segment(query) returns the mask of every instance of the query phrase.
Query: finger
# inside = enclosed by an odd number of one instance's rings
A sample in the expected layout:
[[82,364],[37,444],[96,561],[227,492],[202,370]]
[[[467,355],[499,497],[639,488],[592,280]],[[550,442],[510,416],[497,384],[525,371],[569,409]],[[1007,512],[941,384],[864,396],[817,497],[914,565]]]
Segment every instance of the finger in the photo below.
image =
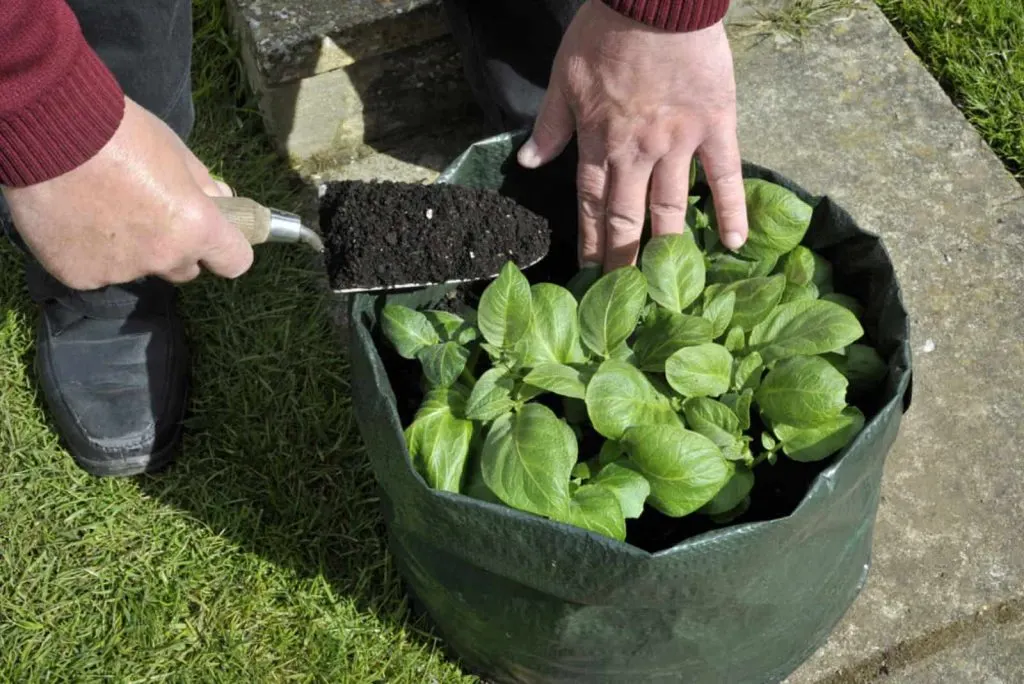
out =
[[737,138],[734,127],[718,128],[700,147],[700,158],[705,169],[710,189],[712,193],[720,238],[723,245],[732,250],[737,250],[747,241],[748,225],[741,162]]
[[604,219],[605,213],[607,172],[604,163],[586,157],[581,146],[581,154],[577,170],[578,226],[578,238],[579,260],[582,267],[602,264],[604,260]]
[[216,194],[206,191],[206,194],[213,196],[228,197],[234,197],[235,195],[233,188],[228,184],[218,180],[214,179],[214,182],[217,190]]
[[196,263],[192,263],[188,265],[183,265],[161,275],[163,279],[175,284],[183,284],[196,279],[201,273],[200,266]]
[[608,185],[608,198],[605,210],[605,245],[604,264],[606,272],[624,266],[635,264],[644,223],[647,195],[653,164],[637,160],[619,164],[611,164]]
[[518,152],[518,161],[525,168],[536,168],[551,161],[561,153],[571,139],[575,129],[575,117],[562,91],[553,80],[545,95],[540,111],[533,128],[531,136]]
[[251,268],[254,258],[253,250],[241,231],[225,220],[217,208],[207,198],[204,210],[204,227],[207,238],[206,242],[207,248],[203,251],[200,261],[205,268],[222,277],[231,279],[239,277]]
[[652,228],[652,236],[683,233],[685,229],[685,220],[688,203],[689,177],[691,154],[676,154],[664,157],[655,164],[651,178],[650,208]]
[[193,179],[206,195],[216,197],[234,197],[234,191],[227,183],[214,179],[205,165],[182,143],[181,146],[182,154],[189,172]]

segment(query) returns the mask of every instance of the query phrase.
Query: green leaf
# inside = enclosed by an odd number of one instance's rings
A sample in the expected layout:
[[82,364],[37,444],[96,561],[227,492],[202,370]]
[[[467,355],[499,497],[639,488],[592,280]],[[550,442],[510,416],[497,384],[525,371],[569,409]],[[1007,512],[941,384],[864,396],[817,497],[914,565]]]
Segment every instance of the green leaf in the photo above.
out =
[[511,350],[529,329],[532,312],[532,300],[529,282],[514,263],[509,260],[503,267],[498,277],[488,285],[481,296],[478,314],[478,324],[481,332],[489,344],[504,350]]
[[761,442],[762,446],[766,451],[771,452],[775,451],[780,446],[773,435],[767,431],[761,432]]
[[528,373],[524,379],[525,383],[562,396],[580,399],[584,399],[586,395],[586,383],[589,378],[586,371],[558,363],[546,363],[537,366]]
[[576,463],[578,448],[573,431],[548,408],[541,404],[527,404],[517,413],[504,415],[494,422],[484,444],[481,464],[485,483],[506,505],[528,512],[549,517],[564,516],[569,502],[568,487],[572,469]]
[[827,360],[849,380],[850,384],[848,390],[850,394],[857,395],[868,393],[876,389],[886,376],[888,372],[888,368],[885,362],[873,347],[865,344],[852,344],[845,349],[845,355],[830,353],[822,356]]
[[650,483],[651,492],[649,498],[651,505],[668,516],[681,517],[696,511],[710,501],[726,483],[734,472],[734,465],[723,458],[717,446],[708,438],[677,425],[647,425],[628,428],[622,439],[629,451],[630,458]]
[[726,332],[733,317],[736,298],[735,292],[728,292],[712,299],[705,307],[701,315],[712,324],[712,337],[708,341],[712,339],[716,339]]
[[633,366],[617,360],[608,360],[603,362],[587,386],[586,402],[591,423],[595,430],[604,437],[614,440],[620,439],[627,428],[638,425],[678,424],[679,420],[668,399],[658,392],[642,372]]
[[443,388],[429,391],[412,424],[405,430],[405,437],[413,466],[424,478],[429,486],[435,489],[459,493],[473,434],[473,422],[456,417],[463,407],[464,397],[455,390]]
[[457,380],[464,370],[469,356],[469,350],[455,342],[444,342],[420,350],[417,356],[423,367],[424,374],[433,387],[449,387]]
[[595,353],[606,358],[630,336],[636,326],[641,311],[646,301],[647,285],[643,274],[634,266],[624,266],[601,277],[585,294],[579,307],[579,321],[581,337],[585,345]]
[[609,439],[603,442],[598,455],[598,464],[603,467],[618,460],[626,454],[625,450],[622,444],[618,441]]
[[617,498],[622,512],[625,518],[639,518],[643,511],[644,504],[650,493],[650,485],[644,476],[638,471],[617,463],[611,463],[603,466],[591,482],[606,488],[613,492]]
[[780,305],[763,321],[752,329],[748,341],[749,347],[759,351],[766,364],[791,357],[817,355],[843,348],[863,336],[864,330],[852,312],[835,303],[821,300],[803,300]]
[[730,408],[721,402],[705,397],[686,399],[682,406],[688,427],[714,442],[727,460],[740,460],[744,457],[745,443],[739,433],[739,420]]
[[765,377],[754,395],[762,414],[773,424],[786,424],[798,427],[814,427],[839,415],[845,405],[845,396],[848,382],[844,376],[823,358],[816,356],[797,356],[780,361]]
[[736,364],[732,382],[731,389],[738,391],[747,388],[755,389],[760,384],[761,374],[764,369],[764,364],[761,355],[756,351],[744,357]]
[[780,185],[762,179],[744,178],[749,230],[747,242],[737,251],[740,256],[753,260],[776,258],[794,249],[802,240],[810,224],[813,208],[799,198],[796,194]]
[[651,299],[672,312],[680,313],[699,297],[705,286],[705,267],[703,255],[690,234],[674,234],[655,236],[645,245],[641,261],[643,274],[646,278]]
[[738,506],[731,510],[721,514],[708,516],[711,521],[719,525],[725,525],[740,517],[748,511],[751,503],[751,498],[749,495],[742,500]]
[[748,388],[738,393],[729,393],[724,395],[719,399],[722,403],[730,408],[737,417],[739,421],[739,428],[744,431],[750,429],[751,424],[750,415],[750,411],[753,400],[753,390]]
[[577,301],[581,301],[585,294],[602,275],[602,269],[601,265],[589,265],[580,269],[567,283],[566,287],[573,295]]
[[466,403],[465,416],[470,419],[485,422],[492,421],[511,410],[515,404],[512,394],[515,387],[515,382],[506,369],[498,367],[488,370],[477,380]]
[[743,329],[737,326],[733,326],[729,331],[724,342],[725,348],[732,353],[736,353],[744,349],[746,345],[746,338]]
[[799,245],[786,255],[783,262],[783,271],[789,283],[797,286],[813,283],[815,272],[815,262],[814,253],[807,247]]
[[773,273],[778,264],[778,259],[773,257],[773,258],[764,259],[754,262],[755,265],[753,269],[752,276],[755,277],[764,277]]
[[571,474],[571,478],[575,480],[588,480],[591,478],[592,474],[589,462],[585,461],[579,461],[573,468]]
[[738,507],[745,498],[751,493],[755,480],[754,473],[747,468],[741,466],[736,468],[731,478],[712,500],[701,509],[701,513],[709,515],[722,515]]
[[712,323],[705,318],[676,313],[661,308],[652,323],[639,329],[634,346],[634,353],[642,370],[657,372],[664,372],[666,360],[674,353],[684,347],[698,345],[711,342],[713,330]]
[[503,350],[499,347],[489,344],[485,342],[480,345],[483,350],[487,353],[489,358],[495,363],[499,362],[503,355]]
[[814,266],[811,281],[820,293],[830,293],[833,289],[833,267],[830,262],[820,255],[812,251],[812,255],[814,262]]
[[401,305],[389,304],[384,307],[382,314],[382,328],[384,333],[394,346],[399,355],[406,359],[412,360],[417,358],[418,353],[423,349],[439,343],[440,338],[428,319],[423,313]]
[[845,447],[864,427],[865,417],[858,408],[851,406],[846,408],[836,417],[810,428],[799,428],[784,424],[777,424],[772,427],[781,442],[783,452],[794,461],[807,462],[818,461],[828,457]]
[[591,484],[587,484],[580,487],[572,496],[565,511],[555,519],[619,541],[625,540],[626,532],[625,520],[617,498],[614,493],[607,488]]
[[821,296],[821,300],[829,301],[838,304],[851,311],[859,320],[863,318],[865,312],[863,307],[858,300],[848,295],[832,292]]
[[732,372],[733,357],[724,346],[713,343],[705,344],[681,349],[672,355],[666,362],[666,378],[673,389],[685,397],[718,396],[728,391]]
[[706,256],[706,279],[708,283],[719,283],[726,284],[754,277],[758,269],[758,262],[743,259],[730,253],[716,253]]
[[740,430],[740,421],[731,408],[722,402],[706,397],[696,397],[686,400],[683,405],[684,413],[687,424],[696,431],[700,432],[702,426],[714,426],[731,434],[737,434]]
[[731,324],[749,330],[762,321],[779,303],[784,292],[787,282],[784,275],[779,274],[772,276],[751,278],[729,284],[723,287],[721,293],[734,292],[736,297],[733,316]]
[[780,300],[780,304],[785,304],[791,302],[805,300],[813,300],[818,299],[819,294],[817,288],[813,283],[809,283],[802,285],[796,285],[792,283],[788,283]]
[[623,342],[612,350],[608,358],[621,361],[632,365],[636,365],[636,361],[634,352],[629,346],[627,342]]
[[577,302],[568,290],[550,283],[541,283],[531,287],[532,303],[532,322],[527,332],[520,342],[519,350],[524,366],[529,368],[545,363],[583,363],[586,358],[580,343],[579,329],[577,315]]
[[468,345],[478,338],[478,332],[475,327],[458,315],[442,310],[427,310],[424,314],[439,337],[444,342],[453,341],[464,346]]

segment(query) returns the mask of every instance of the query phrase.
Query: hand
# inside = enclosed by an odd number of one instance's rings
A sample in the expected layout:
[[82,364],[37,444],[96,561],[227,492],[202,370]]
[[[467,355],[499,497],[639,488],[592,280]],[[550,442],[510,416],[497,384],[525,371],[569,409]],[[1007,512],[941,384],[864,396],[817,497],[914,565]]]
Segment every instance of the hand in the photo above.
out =
[[128,99],[124,117],[114,136],[95,156],[77,168],[58,177],[25,188],[2,188],[17,230],[43,267],[66,286],[83,291],[131,281],[144,276],[158,276],[175,283],[190,281],[201,273],[201,265],[221,276],[233,279],[251,268],[254,253],[242,234],[222,217],[209,196],[231,195],[230,188],[212,179],[204,166],[163,122]]
[[606,271],[636,262],[650,185],[650,209],[653,235],[680,233],[684,230],[692,155],[699,154],[711,187],[722,243],[733,251],[743,245],[747,236],[747,219],[736,128],[736,102],[732,55],[722,23],[691,33],[671,33],[649,27],[617,13],[598,0],[590,0],[583,5],[568,28],[557,53],[550,83],[531,137],[518,153],[519,164],[532,169],[557,157],[578,128],[579,161],[577,178],[580,236],[580,259],[583,264],[603,264]]

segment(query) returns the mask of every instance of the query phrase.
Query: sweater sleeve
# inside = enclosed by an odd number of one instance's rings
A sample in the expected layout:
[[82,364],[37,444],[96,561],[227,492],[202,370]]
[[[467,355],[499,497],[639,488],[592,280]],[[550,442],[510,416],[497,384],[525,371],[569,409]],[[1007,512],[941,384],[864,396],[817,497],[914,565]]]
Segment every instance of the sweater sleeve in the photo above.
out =
[[34,184],[60,175],[77,167],[95,155],[111,138],[119,125],[124,111],[124,94],[114,77],[86,42],[76,18],[64,0],[1,0],[3,5],[0,15],[0,105],[0,185],[16,187]]
[[730,5],[730,0],[603,0],[609,7],[628,17],[653,27],[673,32],[689,32],[703,29],[717,23],[723,19]]

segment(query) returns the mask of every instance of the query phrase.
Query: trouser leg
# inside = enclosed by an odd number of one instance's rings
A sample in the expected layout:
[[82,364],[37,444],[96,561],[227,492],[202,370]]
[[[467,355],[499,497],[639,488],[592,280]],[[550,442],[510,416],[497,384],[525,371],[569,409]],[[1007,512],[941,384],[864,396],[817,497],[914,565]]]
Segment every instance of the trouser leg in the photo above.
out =
[[191,67],[192,27],[191,0],[67,0],[79,21],[86,40],[113,73],[128,97],[164,121],[184,140],[189,136],[194,120],[190,75]]
[[[70,290],[46,272],[30,254],[25,266],[29,294],[41,307],[36,340],[36,365],[40,386],[58,430],[75,461],[91,475],[122,476],[159,470],[171,462],[180,447],[183,417],[187,401],[189,360],[183,325],[175,310],[176,290],[159,278],[143,278],[132,282],[85,292]],[[128,97],[164,121],[184,140],[189,136],[195,119],[191,96],[191,0],[68,0],[90,45],[112,71]]]
[[552,64],[563,34],[584,0],[445,0],[445,6],[453,34],[462,52],[467,79],[490,124],[500,130],[511,130],[529,127],[535,118],[549,80]]

